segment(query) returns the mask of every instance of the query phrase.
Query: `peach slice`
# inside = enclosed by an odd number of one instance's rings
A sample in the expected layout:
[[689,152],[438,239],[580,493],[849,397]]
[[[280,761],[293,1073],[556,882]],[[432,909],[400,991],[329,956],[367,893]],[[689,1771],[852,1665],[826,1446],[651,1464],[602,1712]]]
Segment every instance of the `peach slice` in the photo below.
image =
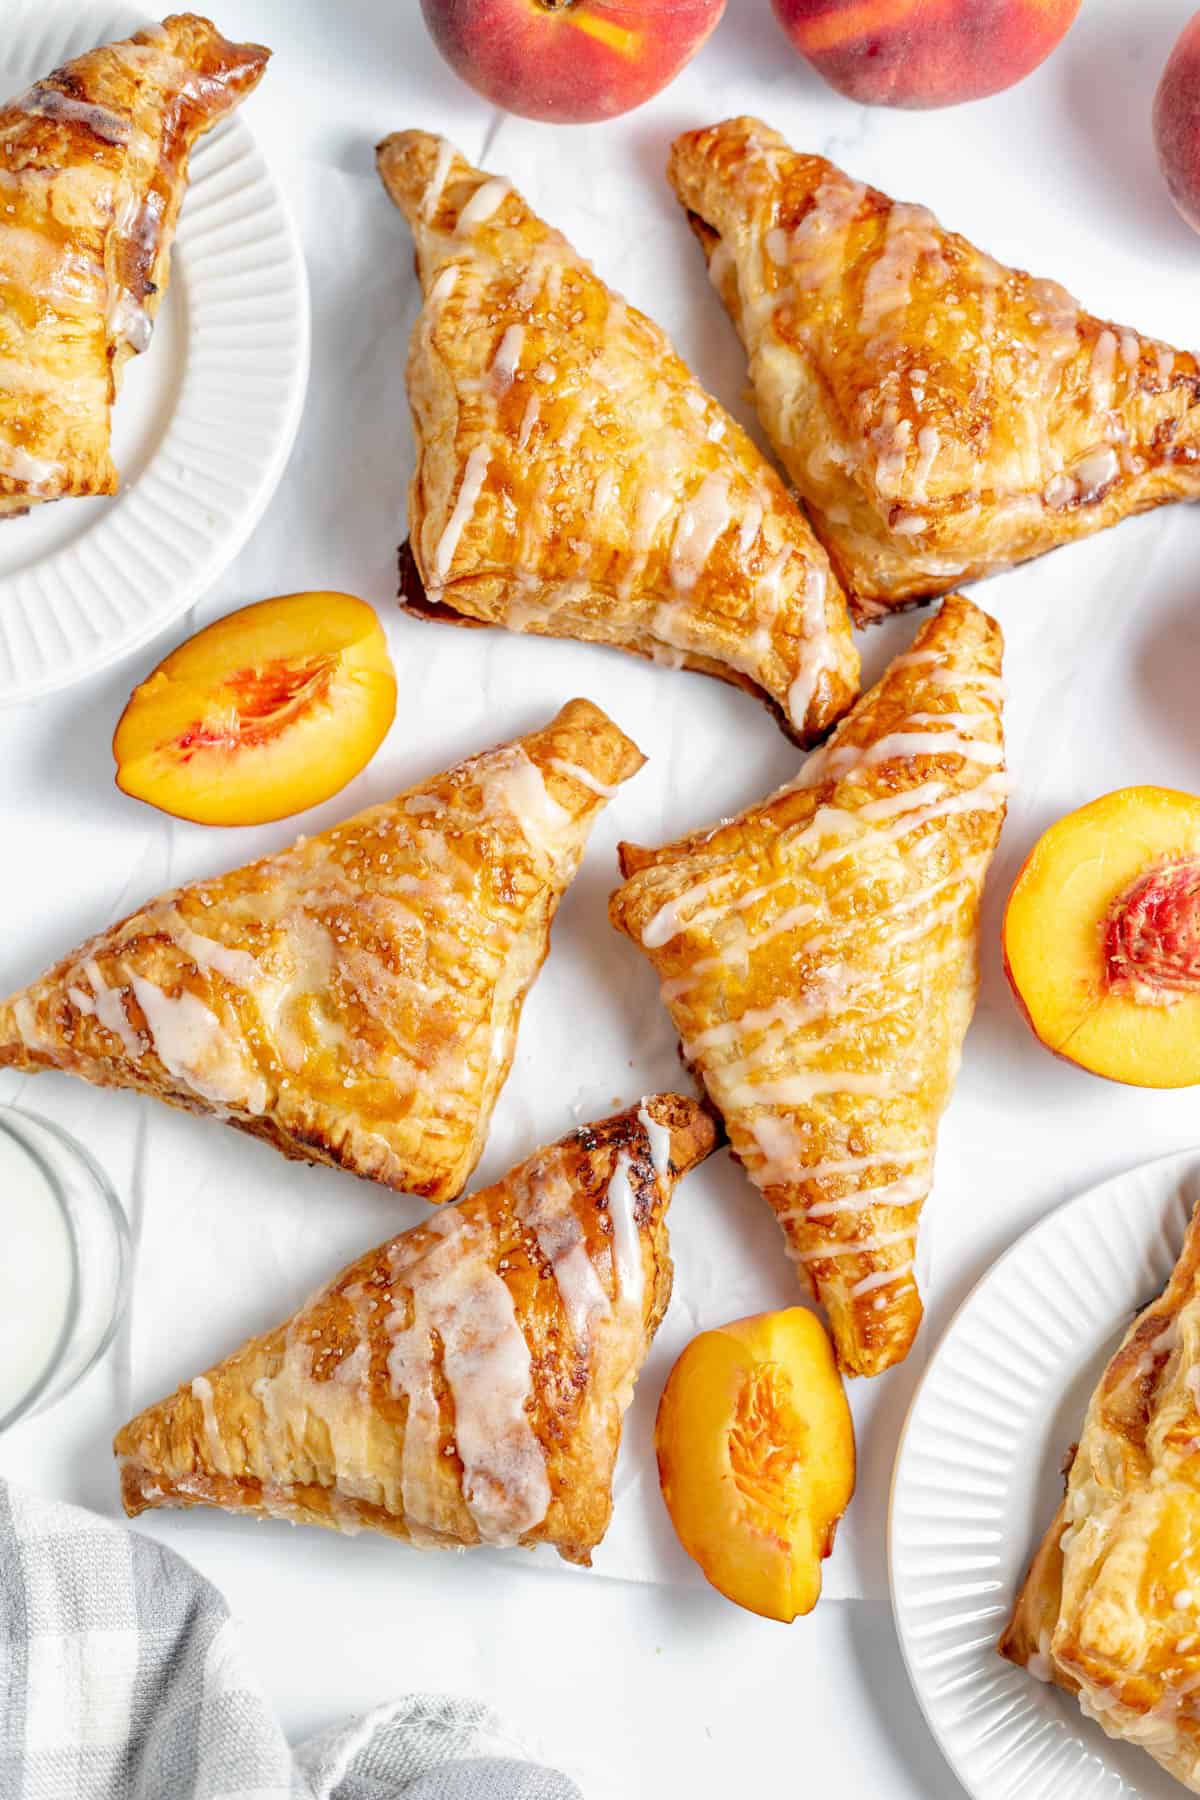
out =
[[1200,1083],[1200,798],[1174,790],[1147,786],[1117,790],[1062,818],[1043,835],[1024,864],[1008,901],[1002,929],[1007,976],[1034,1032],[1054,1053],[1113,1080],[1146,1087],[1178,1087]]
[[700,1335],[685,1348],[669,1378],[657,1413],[656,1440],[661,1490],[679,1540],[719,1592],[755,1614],[786,1622],[812,1610],[821,1592],[821,1562],[832,1550],[836,1525],[852,1498],[855,1482],[855,1448],[851,1416],[828,1336],[815,1315],[800,1307],[751,1317]]
[[330,798],[366,765],[388,730],[395,712],[396,684],[382,628],[373,610],[359,599],[340,593],[312,592],[265,600],[225,616],[178,647],[134,690],[113,736],[118,785],[123,791],[173,815],[208,825],[261,824],[288,816]]

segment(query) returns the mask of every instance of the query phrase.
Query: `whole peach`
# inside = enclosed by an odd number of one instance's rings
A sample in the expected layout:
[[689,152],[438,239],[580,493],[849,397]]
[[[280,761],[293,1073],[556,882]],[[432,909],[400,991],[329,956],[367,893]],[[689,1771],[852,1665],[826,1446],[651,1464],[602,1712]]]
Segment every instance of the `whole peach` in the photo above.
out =
[[1011,87],[1033,71],[1060,42],[1079,11],[1080,0],[772,0],[778,19],[797,47],[832,87],[859,103],[914,108],[941,107],[981,98]]
[[607,119],[631,110],[656,94],[678,74],[714,29],[724,10],[725,0],[421,0],[423,14],[436,44],[457,75],[487,98],[510,112],[545,121],[577,123]]
[[1200,231],[1200,13],[1196,13],[1183,30],[1167,62],[1156,93],[1153,114],[1154,133],[1160,164],[1173,200],[1181,215],[1194,230]]

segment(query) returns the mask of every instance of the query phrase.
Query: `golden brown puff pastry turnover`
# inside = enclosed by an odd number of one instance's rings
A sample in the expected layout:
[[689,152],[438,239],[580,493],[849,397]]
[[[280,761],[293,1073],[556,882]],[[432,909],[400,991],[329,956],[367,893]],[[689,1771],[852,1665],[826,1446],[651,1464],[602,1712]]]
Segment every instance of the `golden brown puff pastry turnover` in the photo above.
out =
[[127,1424],[115,1440],[126,1510],[205,1504],[349,1530],[370,1527],[426,1547],[550,1543],[568,1560],[586,1564],[610,1522],[612,1477],[624,1417],[643,1361],[669,1300],[672,1275],[665,1215],[675,1182],[713,1148],[714,1124],[695,1101],[667,1093],[606,1121],[584,1127],[527,1160],[499,1181],[357,1260],[294,1316]]
[[710,274],[745,341],[759,414],[860,615],[943,592],[969,578],[989,574],[1166,501],[1200,495],[1200,371],[1195,358],[1084,313],[1061,286],[1004,266],[939,224],[925,208],[893,201],[816,156],[799,154],[760,120],[741,118],[678,138],[671,153],[670,178],[709,257]]
[[1168,1287],[1131,1325],[1090,1401],[1062,1502],[1026,1578],[1000,1645],[1001,1654],[1038,1677],[1078,1694],[1084,1711],[1111,1736],[1141,1746],[1190,1791],[1200,1792],[1200,1374],[1200,1214],[1194,1213]]
[[184,13],[72,60],[0,110],[0,517],[64,496],[113,494],[119,482],[109,451],[110,411],[125,361],[149,344],[153,321],[168,280],[170,255],[192,144],[258,84],[270,53],[260,46],[229,43],[208,20]]
[[546,728],[474,758],[283,852],[159,898],[73,952],[39,981],[0,1005],[0,1066],[62,1069],[104,1086],[135,1088],[263,1137],[292,1158],[327,1162],[442,1202],[459,1194],[481,1154],[494,1106],[510,1068],[523,1000],[547,953],[551,920],[577,868],[592,822],[616,787],[643,764],[640,752],[597,707],[575,699]]
[[772,703],[786,729],[806,743],[825,733],[858,692],[858,663],[842,593],[801,511],[748,437],[696,381],[657,326],[611,291],[561,236],[536,216],[507,182],[474,169],[443,140],[412,130],[385,139],[378,152],[382,181],[412,227],[425,299],[412,339],[407,372],[418,450],[409,508],[411,557],[401,589],[409,607],[427,616],[605,643],[730,680]]
[[962,597],[950,597],[790,785],[731,821],[656,851],[620,846],[625,885],[611,898],[611,920],[649,955],[688,1060],[724,1119],[732,1148],[779,1217],[789,1253],[827,1310],[841,1367],[854,1374],[875,1374],[907,1355],[922,1313],[913,1268],[918,1215],[930,1188],[938,1122],[950,1095],[976,996],[978,916],[983,879],[1000,832],[1006,799],[1000,692],[1001,634],[994,621]]

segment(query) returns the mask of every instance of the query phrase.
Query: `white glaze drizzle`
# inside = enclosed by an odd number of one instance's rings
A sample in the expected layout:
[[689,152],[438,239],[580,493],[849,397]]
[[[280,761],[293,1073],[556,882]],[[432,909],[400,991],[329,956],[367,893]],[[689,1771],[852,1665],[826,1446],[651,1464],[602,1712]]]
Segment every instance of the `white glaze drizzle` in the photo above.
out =
[[803,1249],[794,1249],[791,1253],[793,1261],[803,1264],[827,1259],[833,1260],[848,1256],[868,1253],[893,1246],[897,1243],[911,1241],[915,1234],[916,1226],[908,1226],[896,1230],[879,1233],[864,1238],[827,1241],[815,1247]]
[[517,446],[522,452],[526,450],[533,431],[538,421],[540,410],[540,401],[536,392],[531,392],[522,416],[518,432]]
[[977,739],[964,737],[954,731],[940,732],[912,732],[901,730],[884,736],[865,748],[860,759],[864,766],[870,766],[899,757],[910,758],[919,756],[958,755],[970,761],[987,764],[1001,764],[1004,754],[1002,746]]
[[930,781],[863,804],[859,810],[859,816],[873,823],[883,821],[921,809],[939,800],[946,792],[945,782]]
[[513,191],[510,183],[502,178],[493,177],[484,181],[475,191],[460,211],[456,230],[459,235],[466,235],[476,226],[489,220]]
[[22,484],[32,493],[47,490],[57,483],[66,472],[62,462],[34,456],[18,445],[8,443],[0,439],[0,473]]
[[525,326],[519,323],[508,326],[502,336],[491,366],[491,374],[493,385],[498,393],[506,392],[512,385],[519,364],[525,336]]
[[671,1135],[669,1128],[658,1123],[649,1112],[646,1100],[644,1099],[639,1107],[637,1116],[646,1134],[652,1163],[661,1193],[666,1194],[666,1182],[670,1169]]
[[218,1423],[211,1384],[205,1376],[198,1376],[191,1382],[191,1393],[200,1405],[206,1446],[210,1460],[218,1473],[230,1477],[234,1472],[234,1467]]
[[681,592],[688,593],[698,582],[717,543],[733,521],[728,480],[722,472],[707,475],[697,490],[679,511],[670,559],[670,578],[673,586]]
[[811,1069],[759,1084],[735,1081],[727,1085],[724,1070],[715,1068],[708,1071],[708,1081],[719,1090],[718,1098],[723,1108],[750,1104],[803,1105],[823,1094],[840,1094],[884,1098],[905,1088],[888,1072]]
[[[810,1220],[856,1214],[882,1207],[905,1208],[923,1201],[929,1188],[927,1166],[910,1175],[880,1186],[857,1190],[854,1194],[837,1199],[823,1200],[795,1209],[793,1216],[800,1216]],[[813,1179],[807,1171],[802,1171],[800,1178],[806,1180]]]
[[126,1055],[132,1060],[136,1060],[142,1055],[143,1043],[142,1037],[129,1020],[122,998],[122,990],[111,987],[106,983],[98,964],[93,958],[83,963],[83,971],[95,997],[95,1013],[100,1024],[118,1038]]
[[434,219],[456,152],[447,139],[438,139],[438,144],[433,172],[423,197],[421,210],[423,221],[430,222]]
[[557,773],[577,782],[599,797],[607,801],[614,797],[619,789],[619,784],[606,784],[576,763],[555,757],[549,759],[549,767]]
[[418,1527],[436,1525],[424,1512],[424,1474],[439,1448],[440,1420],[432,1378],[434,1332],[441,1342],[443,1373],[454,1402],[454,1442],[462,1467],[462,1497],[484,1543],[512,1545],[544,1520],[551,1498],[544,1453],[526,1410],[533,1391],[530,1350],[518,1323],[511,1292],[490,1261],[491,1241],[467,1215],[460,1214],[430,1226],[442,1240],[414,1254],[411,1240],[399,1239],[392,1252],[394,1280],[411,1292],[411,1322],[398,1309],[386,1321],[392,1340],[387,1367],[394,1392],[409,1397],[402,1475],[405,1503]]
[[433,563],[433,573],[438,584],[444,582],[449,572],[460,538],[474,512],[484,485],[490,462],[490,453],[486,445],[476,445],[468,456],[454,507],[436,546]]
[[235,1106],[257,1115],[265,1109],[269,1095],[266,1084],[256,1071],[251,1075],[233,1060],[234,1046],[219,1019],[194,995],[186,989],[171,997],[146,978],[133,974],[130,984],[146,1021],[153,1048],[164,1068],[187,1088],[217,1107]]
[[871,1273],[853,1284],[849,1290],[850,1298],[857,1298],[902,1280],[910,1274],[914,1265],[910,1260],[895,1268]]
[[535,1165],[516,1193],[517,1215],[534,1234],[541,1254],[550,1265],[575,1343],[586,1352],[596,1325],[612,1316],[609,1301],[587,1250],[585,1234],[577,1214],[575,1188],[553,1152],[548,1159]]
[[262,979],[262,970],[254,957],[248,953],[222,944],[216,940],[197,933],[187,926],[178,914],[172,911],[163,927],[179,948],[203,972],[216,972],[235,985],[252,988]]
[[644,1300],[644,1270],[641,1240],[636,1214],[636,1199],[630,1177],[630,1162],[628,1156],[620,1153],[607,1190],[607,1204],[612,1233],[612,1252],[617,1292],[621,1303],[641,1316]]
[[660,948],[682,932],[689,922],[683,918],[681,908],[701,898],[722,886],[729,877],[723,875],[697,884],[659,908],[640,932],[642,945],[648,949]]
[[550,795],[539,767],[530,758],[522,745],[518,743],[505,747],[492,755],[480,773],[489,812],[506,811],[517,820],[524,836],[544,852],[557,868],[577,853],[579,833],[574,816]]

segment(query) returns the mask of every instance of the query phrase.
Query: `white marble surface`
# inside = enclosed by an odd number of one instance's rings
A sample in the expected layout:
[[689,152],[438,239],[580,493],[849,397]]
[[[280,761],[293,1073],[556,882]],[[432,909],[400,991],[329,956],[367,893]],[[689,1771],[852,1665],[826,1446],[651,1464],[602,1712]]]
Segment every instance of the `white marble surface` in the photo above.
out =
[[[675,131],[748,109],[902,197],[925,202],[996,254],[1062,280],[1096,310],[1186,345],[1192,332],[1200,244],[1174,216],[1153,162],[1148,113],[1156,75],[1189,9],[1175,0],[1092,0],[1057,57],[1018,90],[971,108],[925,115],[867,113],[832,95],[791,55],[764,0],[733,0],[719,34],[667,94],[619,124],[564,130],[499,118],[452,79],[429,47],[413,0],[223,0],[222,28],[274,44],[278,55],[248,114],[290,197],[306,245],[313,296],[313,381],[292,465],[258,532],[187,624],[268,594],[324,585],[359,592],[381,609],[401,682],[397,725],[372,765],[347,793],[302,820],[242,834],[174,825],[113,789],[107,744],[130,686],[186,627],[68,694],[0,716],[0,786],[7,877],[0,887],[0,989],[8,989],[152,891],[280,844],[547,715],[571,692],[589,693],[636,735],[652,761],[603,822],[556,930],[555,952],[527,1008],[513,1079],[500,1104],[481,1176],[496,1174],[534,1143],[680,1074],[649,970],[602,920],[617,834],[649,841],[742,805],[791,772],[795,757],[764,712],[739,693],[584,647],[447,631],[400,618],[391,598],[411,446],[402,364],[416,301],[408,234],[375,180],[370,147],[388,129],[420,123],[513,178],[619,288],[659,318],[706,382],[747,422],[743,359],[661,172]],[[830,1574],[830,1591],[874,1596],[822,1607],[789,1630],[749,1618],[695,1584],[664,1527],[644,1455],[626,1459],[620,1515],[672,1584],[658,1587],[534,1569],[496,1557],[427,1560],[385,1544],[212,1517],[152,1515],[140,1527],[181,1549],[225,1588],[289,1728],[298,1733],[410,1687],[458,1688],[490,1698],[601,1800],[817,1781],[840,1792],[943,1798],[958,1793],[909,1696],[885,1601],[882,1536],[891,1452],[917,1362],[886,1381],[863,1417],[860,1491]],[[1174,507],[978,589],[1007,632],[1013,803],[985,905],[982,992],[923,1230],[932,1265],[926,1343],[1000,1248],[1060,1198],[1138,1160],[1196,1141],[1194,1099],[1115,1088],[1050,1059],[1021,1024],[999,967],[1002,897],[1038,832],[1064,809],[1133,780],[1200,788],[1200,633],[1194,588],[1200,514]],[[142,1241],[133,1310],[116,1352],[67,1403],[0,1440],[0,1470],[108,1511],[116,1500],[107,1440],[120,1419],[287,1310],[334,1266],[422,1211],[331,1172],[298,1170],[236,1133],[55,1077],[0,1077],[0,1090],[81,1135],[120,1187]],[[791,1299],[791,1282],[759,1202],[722,1157],[688,1181],[673,1216],[679,1301],[645,1385],[630,1443],[643,1445],[670,1350],[698,1325]],[[909,618],[863,641],[869,674],[914,630]]]

